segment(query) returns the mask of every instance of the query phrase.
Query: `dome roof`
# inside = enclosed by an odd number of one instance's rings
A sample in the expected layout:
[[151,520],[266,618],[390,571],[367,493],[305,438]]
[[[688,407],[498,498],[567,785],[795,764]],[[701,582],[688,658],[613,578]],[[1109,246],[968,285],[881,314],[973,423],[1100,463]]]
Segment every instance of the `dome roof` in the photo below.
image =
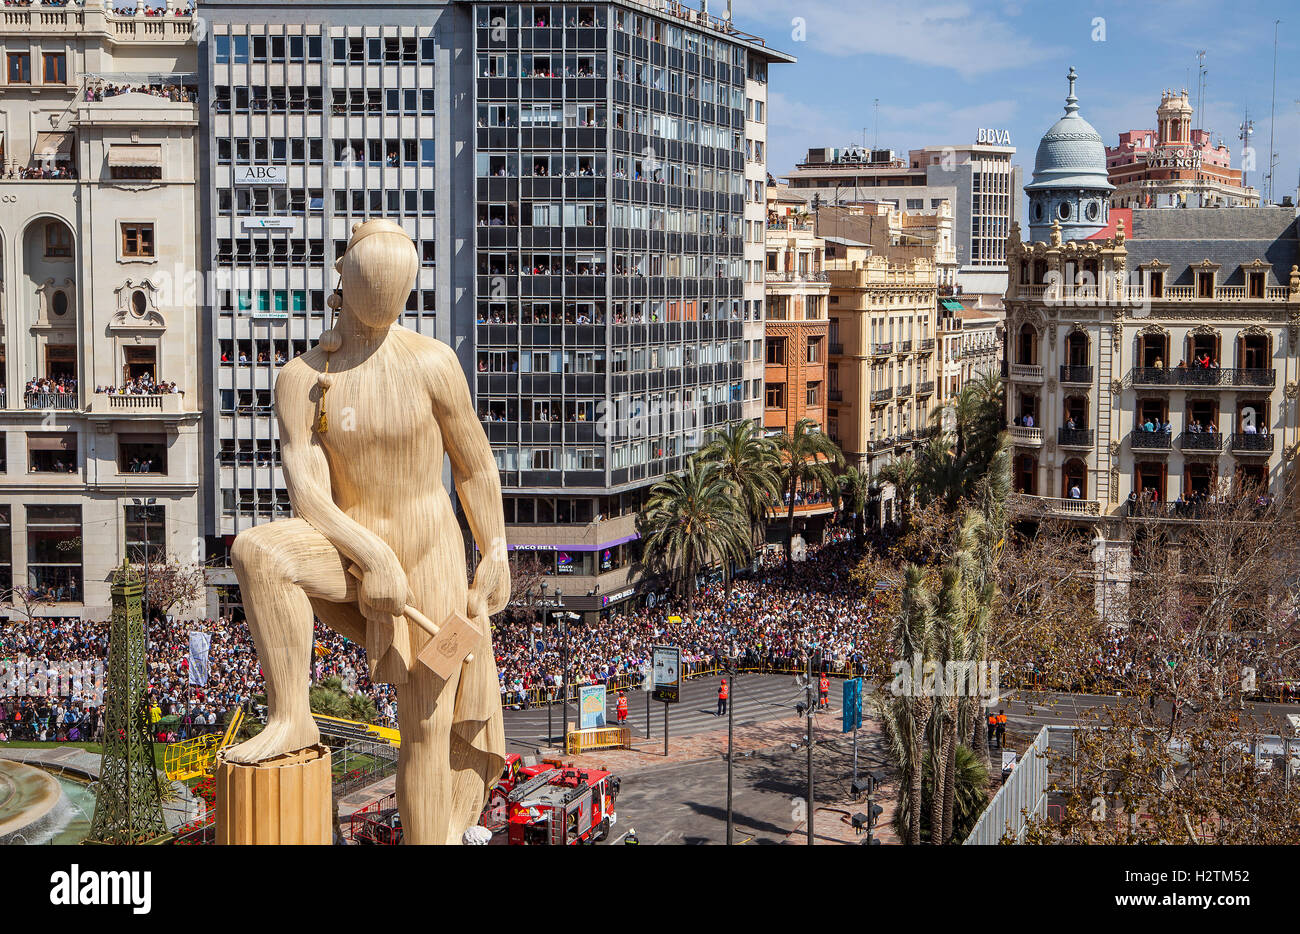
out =
[[1066,188],[1111,191],[1114,186],[1109,182],[1104,143],[1099,133],[1078,114],[1079,107],[1074,92],[1075,72],[1072,67],[1068,76],[1069,88],[1064,115],[1043,136],[1038,147],[1032,181],[1024,187],[1026,191]]

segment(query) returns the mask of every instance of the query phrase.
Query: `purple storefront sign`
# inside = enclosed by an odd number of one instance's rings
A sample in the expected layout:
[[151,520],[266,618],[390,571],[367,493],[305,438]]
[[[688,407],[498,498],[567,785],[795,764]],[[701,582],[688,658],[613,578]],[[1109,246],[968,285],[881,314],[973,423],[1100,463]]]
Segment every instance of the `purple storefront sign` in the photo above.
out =
[[585,551],[595,552],[630,542],[639,538],[638,534],[634,533],[627,536],[607,542],[595,545],[573,544],[533,544],[519,543],[507,545],[508,550],[533,551]]

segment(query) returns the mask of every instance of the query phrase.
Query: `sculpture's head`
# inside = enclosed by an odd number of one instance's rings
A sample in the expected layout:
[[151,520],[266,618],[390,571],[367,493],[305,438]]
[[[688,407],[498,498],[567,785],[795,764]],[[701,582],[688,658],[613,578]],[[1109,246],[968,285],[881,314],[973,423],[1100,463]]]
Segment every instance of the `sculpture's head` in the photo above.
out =
[[334,268],[341,274],[343,292],[342,303],[346,312],[369,327],[382,328],[391,325],[402,314],[418,273],[419,259],[415,246],[410,237],[398,224],[386,219],[375,219],[354,226],[347,249]]

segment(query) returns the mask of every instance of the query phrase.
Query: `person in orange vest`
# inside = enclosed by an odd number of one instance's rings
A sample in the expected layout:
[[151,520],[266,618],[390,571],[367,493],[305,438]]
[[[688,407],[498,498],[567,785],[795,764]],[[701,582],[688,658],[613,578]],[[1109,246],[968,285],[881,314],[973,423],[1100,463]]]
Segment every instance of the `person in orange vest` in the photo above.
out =
[[998,712],[996,734],[998,748],[1000,749],[1004,747],[1007,718],[1003,709]]
[[829,680],[826,672],[822,672],[820,676],[819,685],[819,709],[829,709]]
[[728,681],[723,677],[719,687],[717,702],[717,711],[716,716],[724,716],[727,712],[729,694]]
[[993,745],[997,726],[997,715],[993,713],[989,713],[987,717],[987,745]]
[[627,719],[628,715],[628,702],[625,692],[620,691],[617,698],[617,721],[619,725],[623,724]]

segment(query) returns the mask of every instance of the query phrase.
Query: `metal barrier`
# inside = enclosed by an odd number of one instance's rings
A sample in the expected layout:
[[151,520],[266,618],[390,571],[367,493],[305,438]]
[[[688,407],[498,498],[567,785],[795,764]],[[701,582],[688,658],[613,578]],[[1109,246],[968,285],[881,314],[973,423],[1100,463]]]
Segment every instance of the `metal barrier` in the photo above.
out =
[[616,748],[631,749],[631,729],[627,727],[614,727],[592,728],[569,732],[566,736],[566,752],[572,755],[595,750]]
[[[528,709],[560,702],[560,688],[534,687],[525,691],[526,699],[521,705],[517,691],[502,695],[503,706],[514,709]],[[640,690],[643,680],[642,675],[637,671],[609,677],[605,682],[608,694],[615,694],[621,690]],[[711,659],[684,663],[683,680],[689,680],[723,674],[722,669]],[[781,674],[793,676],[804,673],[804,669],[792,663],[788,666],[769,664],[738,668],[740,674]],[[833,678],[851,678],[865,675],[848,669],[832,668],[826,673]],[[568,703],[575,703],[579,698],[579,689],[589,683],[569,683]]]
[[1021,842],[1029,819],[1046,816],[1049,778],[1049,764],[1046,757],[1053,730],[1068,731],[1073,742],[1073,728],[1044,726],[1033,742],[1023,753],[1014,769],[980,816],[971,832],[963,841],[963,845],[997,845],[1010,833],[1017,843]]

